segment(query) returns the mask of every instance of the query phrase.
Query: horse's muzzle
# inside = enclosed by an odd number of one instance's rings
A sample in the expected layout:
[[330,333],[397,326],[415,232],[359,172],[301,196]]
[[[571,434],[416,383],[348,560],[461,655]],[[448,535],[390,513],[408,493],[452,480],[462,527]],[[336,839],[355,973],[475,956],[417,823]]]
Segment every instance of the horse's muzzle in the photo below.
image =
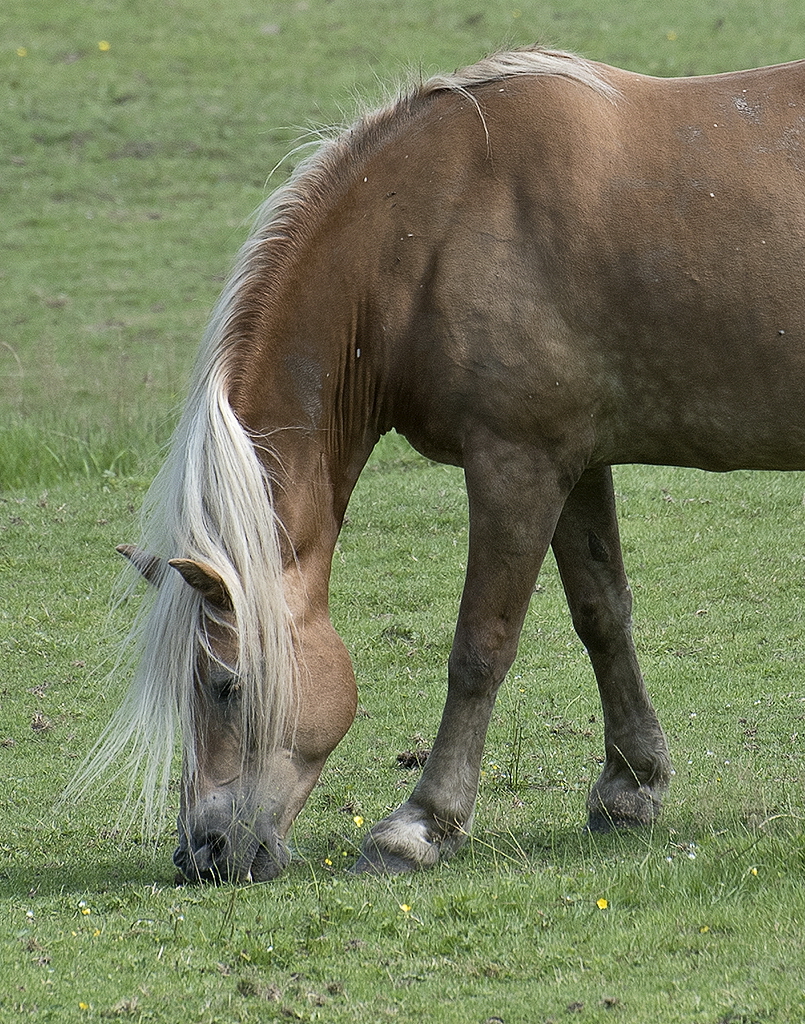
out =
[[181,821],[179,827],[180,841],[173,855],[173,862],[186,880],[194,883],[207,882],[218,884],[225,882],[241,883],[267,881],[277,877],[288,864],[291,856],[283,841],[275,834],[259,835],[254,827],[247,829],[235,822],[229,829],[213,828],[183,829]]

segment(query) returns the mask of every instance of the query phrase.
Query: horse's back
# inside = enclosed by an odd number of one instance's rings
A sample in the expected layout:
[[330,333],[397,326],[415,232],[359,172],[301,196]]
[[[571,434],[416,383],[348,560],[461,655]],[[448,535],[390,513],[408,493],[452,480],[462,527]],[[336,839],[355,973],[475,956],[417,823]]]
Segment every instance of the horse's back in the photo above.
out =
[[[561,443],[575,435],[580,459],[590,462],[648,461],[698,465],[708,469],[805,467],[805,297],[801,283],[805,256],[805,63],[710,77],[662,80],[601,67],[601,78],[619,92],[615,99],[568,78],[528,76],[487,83],[472,90],[476,104],[460,94],[435,96],[428,116],[385,148],[386,205],[392,194],[407,212],[396,220],[390,295],[398,295],[409,339],[396,372],[432,382],[430,399],[418,393],[409,400],[410,432],[422,448],[440,454],[436,434],[452,436],[442,449],[455,460],[470,417],[488,418],[493,428]],[[413,203],[413,180],[404,168],[415,163],[421,180],[419,201]]]

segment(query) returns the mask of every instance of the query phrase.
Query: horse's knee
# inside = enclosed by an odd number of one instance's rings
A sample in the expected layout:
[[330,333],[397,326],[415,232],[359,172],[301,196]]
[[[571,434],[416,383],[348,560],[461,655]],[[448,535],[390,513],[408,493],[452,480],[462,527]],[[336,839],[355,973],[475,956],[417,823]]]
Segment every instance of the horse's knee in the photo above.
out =
[[510,645],[482,648],[478,643],[460,642],[456,641],[449,657],[448,668],[449,685],[452,691],[459,690],[468,697],[482,697],[495,694],[512,663],[516,652],[516,645],[511,649]]
[[575,602],[571,610],[573,624],[576,632],[587,650],[592,651],[605,649],[631,631],[631,594],[628,588],[615,596],[603,595]]

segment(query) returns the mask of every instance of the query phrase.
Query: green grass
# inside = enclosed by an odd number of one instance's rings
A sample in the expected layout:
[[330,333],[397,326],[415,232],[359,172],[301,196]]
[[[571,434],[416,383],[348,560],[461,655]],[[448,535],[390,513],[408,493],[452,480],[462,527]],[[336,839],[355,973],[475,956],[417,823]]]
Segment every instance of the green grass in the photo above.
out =
[[635,594],[636,634],[644,670],[671,742],[676,774],[663,818],[650,834],[597,837],[582,833],[584,798],[601,765],[602,725],[591,669],[573,630],[551,560],[534,597],[517,662],[501,696],[486,749],[475,837],[459,857],[427,874],[393,880],[345,875],[366,827],[404,799],[416,774],[396,767],[396,753],[429,743],[438,722],[466,549],[465,503],[460,472],[421,461],[395,436],[384,441],[362,477],[334,558],[333,614],[357,665],[362,709],[354,727],[331,759],[294,832],[295,860],[282,880],[253,888],[173,887],[173,826],[162,822],[155,842],[114,830],[124,786],[115,782],[77,807],[53,809],[59,793],[120,697],[126,679],[106,677],[132,608],[109,611],[119,542],[135,538],[138,507],[173,421],[202,329],[251,212],[266,195],[268,175],[307,125],[340,122],[359,95],[378,98],[397,77],[453,68],[501,45],[544,41],[652,74],[704,73],[789,59],[805,54],[805,11],[798,2],[681,2],[669,8],[634,0],[533,3],[318,0],[219,4],[100,0],[34,4],[5,0],[0,11],[1,228],[0,333],[0,813],[0,1021],[125,1019],[203,1024],[280,1020],[446,1022],[646,1021],[650,1024],[787,1024],[805,1020],[803,764],[803,476],[774,474],[711,476],[680,470],[622,468],[616,474],[625,553]]
[[[125,680],[104,681],[111,645],[101,629],[116,566],[112,544],[131,535],[143,485],[126,481],[62,484],[45,494],[11,492],[0,505],[3,578],[26,580],[0,618],[0,648],[6,668],[0,701],[0,755],[4,769],[1,891],[7,908],[0,951],[6,986],[0,998],[0,1019],[124,1019],[213,1021],[322,1020],[544,1021],[562,1019],[573,1005],[582,1020],[791,1022],[803,1019],[803,804],[801,588],[802,477],[625,469],[617,477],[625,546],[635,589],[642,660],[672,744],[677,773],[662,821],[651,833],[595,837],[582,833],[584,797],[598,766],[602,734],[592,674],[568,621],[555,568],[548,564],[528,618],[521,652],[498,708],[486,752],[475,838],[457,858],[427,874],[390,880],[346,876],[366,826],[402,799],[416,774],[396,768],[396,754],[432,738],[443,698],[443,681],[466,538],[460,473],[419,460],[395,437],[382,444],[359,484],[335,561],[334,616],[355,656],[363,712],[333,757],[294,830],[295,861],[279,882],[248,888],[174,888],[170,857],[174,830],[165,822],[155,845],[113,830],[123,783],[55,816],[52,803],[118,696]],[[108,625],[112,634],[127,617],[125,608]]]

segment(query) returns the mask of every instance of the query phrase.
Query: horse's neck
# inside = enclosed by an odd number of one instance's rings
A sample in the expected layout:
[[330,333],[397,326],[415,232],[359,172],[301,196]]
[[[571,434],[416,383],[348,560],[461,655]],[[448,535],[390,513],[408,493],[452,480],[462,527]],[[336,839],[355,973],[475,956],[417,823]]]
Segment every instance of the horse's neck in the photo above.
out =
[[329,571],[329,564],[353,487],[378,437],[377,427],[361,404],[370,385],[356,365],[362,357],[350,352],[301,358],[294,353],[272,358],[252,367],[246,386],[242,385],[232,405],[251,437],[271,485],[272,499],[278,522],[284,563],[299,566],[310,563],[316,576]]

